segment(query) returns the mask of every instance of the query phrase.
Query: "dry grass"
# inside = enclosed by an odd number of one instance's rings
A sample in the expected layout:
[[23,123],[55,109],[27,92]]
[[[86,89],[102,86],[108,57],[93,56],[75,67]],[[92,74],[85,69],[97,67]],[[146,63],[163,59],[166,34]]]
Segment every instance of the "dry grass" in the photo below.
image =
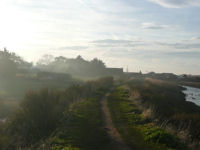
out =
[[146,78],[145,80],[150,82],[156,85],[169,85],[174,84],[174,83],[167,81],[156,79],[150,78]]

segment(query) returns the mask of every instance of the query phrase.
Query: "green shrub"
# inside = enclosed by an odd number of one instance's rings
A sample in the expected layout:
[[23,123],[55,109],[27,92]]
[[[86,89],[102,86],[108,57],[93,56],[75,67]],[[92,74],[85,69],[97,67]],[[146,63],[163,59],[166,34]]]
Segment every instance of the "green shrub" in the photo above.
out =
[[99,150],[104,149],[108,146],[110,141],[104,128],[103,127],[103,123],[101,117],[101,113],[99,99],[93,98],[91,98],[86,100],[76,103],[70,111],[65,113],[62,124],[59,131],[55,134],[52,141],[51,140],[52,145],[54,143],[67,145],[71,145],[74,147],[78,147],[84,150]]
[[138,80],[133,80],[127,83],[131,89],[132,90],[137,90],[140,94],[140,101],[143,106],[143,107],[152,109],[152,119],[156,119],[158,124],[163,124],[167,119],[167,123],[164,125],[169,125],[176,129],[184,131],[186,130],[189,134],[188,135],[188,140],[186,141],[192,141],[194,144],[194,140],[198,145],[200,138],[200,130],[199,132],[200,124],[200,107],[191,102],[189,102],[185,100],[185,96],[182,91],[183,89],[182,87],[174,83],[162,81]]
[[[98,141],[98,139],[104,139],[105,133],[100,125],[101,119],[101,115],[99,115],[100,110],[99,101],[102,96],[104,96],[106,91],[111,87],[113,82],[113,78],[107,77],[108,78],[103,78],[96,81],[91,81],[81,85],[74,85],[68,88],[64,91],[56,90],[43,89],[38,92],[28,92],[21,105],[17,112],[9,119],[7,130],[7,134],[10,139],[10,143],[8,146],[12,146],[12,149],[16,149],[22,147],[28,147],[31,145],[36,145],[42,141],[49,138],[62,124],[66,120],[75,119],[70,122],[77,128],[71,131],[67,130],[67,135],[74,134],[71,136],[75,139],[77,145],[80,146],[78,142],[83,143],[86,145],[90,145],[91,143],[100,147],[101,147],[98,143],[104,142],[102,141]],[[87,140],[86,136],[89,132],[91,138]],[[73,113],[71,111],[73,104],[77,109],[73,108]],[[81,130],[75,131],[78,127]],[[78,103],[81,101],[86,100],[82,103]],[[97,137],[97,140],[94,138],[92,137]],[[80,134],[76,133],[80,131]],[[78,122],[80,124],[75,124]],[[93,128],[93,130],[90,129]]]
[[176,137],[170,134],[164,130],[162,129],[156,128],[152,128],[154,129],[150,129],[144,134],[146,134],[145,137],[145,141],[150,142],[158,143],[163,144],[170,148],[177,148],[179,146],[180,142]]

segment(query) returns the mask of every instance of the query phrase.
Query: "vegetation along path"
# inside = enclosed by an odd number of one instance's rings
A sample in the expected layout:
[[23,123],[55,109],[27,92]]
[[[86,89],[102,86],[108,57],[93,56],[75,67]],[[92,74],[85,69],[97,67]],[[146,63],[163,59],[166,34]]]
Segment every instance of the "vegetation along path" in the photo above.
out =
[[107,98],[109,95],[109,93],[107,93],[105,97],[102,99],[101,103],[103,115],[104,126],[107,131],[107,132],[111,139],[111,146],[116,150],[130,150],[129,146],[128,148],[127,146],[124,142],[116,128],[114,127],[111,116],[109,110],[107,106]]

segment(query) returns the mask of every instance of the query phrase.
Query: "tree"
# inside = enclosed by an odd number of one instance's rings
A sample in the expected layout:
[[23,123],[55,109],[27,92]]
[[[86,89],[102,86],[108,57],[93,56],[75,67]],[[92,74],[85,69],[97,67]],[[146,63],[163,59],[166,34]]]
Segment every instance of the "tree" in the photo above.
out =
[[12,59],[12,55],[9,51],[8,52],[6,48],[4,48],[4,51],[0,51],[0,77],[7,78],[7,77],[11,77],[15,76],[17,69],[17,65]]
[[60,56],[55,58],[55,62],[60,62],[65,63],[67,59],[66,57]]
[[103,63],[104,62],[99,59],[95,58],[90,62],[92,66],[100,69],[101,68],[105,68],[105,64]]
[[40,60],[39,58],[39,62],[38,60],[37,65],[41,66],[44,65],[48,65],[55,60],[54,56],[52,55],[50,55],[46,54],[45,56],[44,54]]
[[22,59],[24,58],[22,58],[14,53],[15,52],[9,52],[5,47],[3,51],[0,50],[0,77],[7,78],[14,77],[16,75],[17,71],[26,70],[30,69],[30,68],[32,65],[33,64],[26,61]]

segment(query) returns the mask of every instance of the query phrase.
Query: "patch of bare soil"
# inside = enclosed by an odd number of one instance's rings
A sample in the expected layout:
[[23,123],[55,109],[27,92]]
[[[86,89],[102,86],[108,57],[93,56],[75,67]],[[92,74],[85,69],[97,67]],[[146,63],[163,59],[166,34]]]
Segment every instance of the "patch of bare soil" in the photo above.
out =
[[113,123],[111,117],[109,110],[107,106],[107,97],[109,96],[109,92],[102,100],[101,103],[104,123],[104,127],[107,131],[107,132],[111,139],[111,147],[113,147],[113,149],[118,150],[131,150],[124,142],[116,128],[115,128]]

